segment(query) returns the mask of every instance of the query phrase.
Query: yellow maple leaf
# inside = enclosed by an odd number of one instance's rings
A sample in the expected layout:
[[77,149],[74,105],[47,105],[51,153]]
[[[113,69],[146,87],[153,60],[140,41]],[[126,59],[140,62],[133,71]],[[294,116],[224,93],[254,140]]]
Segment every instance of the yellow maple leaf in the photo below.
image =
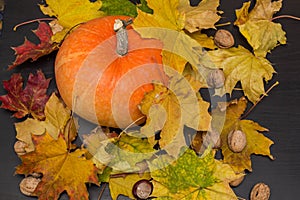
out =
[[131,174],[124,176],[126,177],[110,178],[109,180],[109,184],[110,194],[113,200],[117,200],[118,196],[122,194],[130,198],[131,199],[135,199],[135,198],[132,193],[132,189],[135,183],[139,181],[144,179],[149,180],[151,179],[151,177],[149,173],[144,173],[143,176],[139,176],[139,174]]
[[245,95],[251,102],[255,102],[259,99],[262,94],[265,94],[264,85],[264,80],[269,81],[272,77],[275,71],[272,66],[268,60],[262,57],[258,57],[254,55],[244,47],[240,46],[236,48],[224,49],[220,49],[213,51],[208,52],[211,59],[219,68],[222,68],[226,78],[225,83],[225,88],[226,92],[231,94],[238,81],[240,81]]
[[[213,118],[212,121],[212,127],[220,132],[221,145],[222,153],[224,156],[224,163],[228,163],[233,168],[235,172],[242,172],[246,169],[250,171],[252,170],[251,164],[251,160],[250,156],[253,154],[257,154],[267,156],[272,159],[273,158],[270,152],[270,147],[273,143],[273,141],[264,136],[261,132],[267,131],[269,130],[250,120],[240,119],[246,108],[247,104],[247,100],[245,98],[241,98],[237,101],[231,102],[227,108],[226,113],[225,122],[224,119],[224,112],[220,111],[219,109],[215,109],[212,113]],[[246,137],[247,143],[246,147],[240,152],[236,153],[231,150],[228,145],[228,134],[234,130],[240,130],[245,133]]]
[[190,1],[188,0],[179,0],[179,4],[178,8],[179,12],[184,13],[185,17],[185,24],[184,28],[188,31],[192,33],[198,31],[202,29],[215,28],[214,24],[218,21],[219,21],[220,17],[218,14],[217,7],[220,5],[219,0],[203,0],[196,6],[190,6]]
[[187,149],[176,161],[172,162],[167,161],[168,165],[164,167],[157,167],[167,162],[164,157],[160,157],[153,161],[149,162],[149,166],[154,187],[152,196],[157,197],[158,200],[167,199],[199,200],[210,199],[220,199],[237,200],[236,196],[230,187],[229,182],[243,175],[237,175],[229,165],[214,159],[214,153],[208,148],[201,157],[198,157],[193,150]]
[[281,24],[272,22],[272,16],[278,11],[279,11],[282,5],[282,0],[273,1],[269,0],[257,0],[255,6],[249,13],[250,1],[243,4],[243,8],[236,10],[237,21],[236,19],[235,24],[239,27],[240,31],[244,36],[253,48],[255,55],[265,57],[267,53],[278,45],[278,43],[282,44],[286,44],[286,40],[285,33],[282,29]]
[[70,199],[71,200],[88,199],[88,193],[85,183],[93,183],[98,185],[97,170],[92,161],[85,158],[86,150],[84,149],[77,149],[71,152],[68,148],[68,144],[64,139],[63,135],[59,135],[58,139],[54,140],[47,132],[44,135],[38,136],[33,135],[32,137],[35,147],[35,151],[26,154],[21,156],[22,164],[16,168],[16,174],[24,174],[26,175],[34,173],[40,173],[43,175],[41,180],[33,194],[39,197],[39,199],[58,199],[62,192],[66,191]]
[[68,32],[77,25],[92,19],[104,16],[104,13],[98,10],[101,8],[102,2],[99,0],[92,2],[88,0],[69,0],[67,1],[63,0],[46,0],[47,7],[46,5],[40,5],[41,11],[46,15],[52,16],[57,18],[59,23],[64,29],[56,33],[52,38],[52,42],[60,43]]
[[183,126],[185,125],[196,130],[208,130],[211,118],[210,114],[208,112],[209,103],[202,100],[201,96],[196,93],[188,81],[181,76],[173,76],[170,81],[169,89],[162,85],[155,85],[154,90],[146,94],[141,104],[141,110],[143,114],[147,115],[146,125],[141,128],[141,133],[147,136],[149,141],[153,146],[157,141],[155,137],[155,133],[161,130],[160,135],[159,144],[161,148],[164,148],[175,157],[177,157],[181,147],[186,145],[183,130]]
[[135,18],[134,23],[134,28],[151,27],[159,27],[161,28],[174,30],[181,31],[184,27],[184,19],[185,19],[184,15],[177,10],[177,8],[179,4],[179,0],[167,0],[163,1],[159,0],[148,0],[147,3],[149,8],[153,9],[153,14],[151,14],[138,10],[138,16]]
[[[53,93],[46,104],[44,113],[45,112],[46,119],[42,121],[36,119],[28,118],[24,121],[15,124],[15,129],[16,127],[17,134],[16,138],[26,143],[27,145],[26,152],[34,151],[34,146],[32,142],[31,135],[43,135],[46,131],[55,139],[57,139],[59,134],[62,133],[71,134],[73,138],[77,132],[76,127],[76,122],[71,116],[71,111],[67,108],[65,106],[61,100]],[[69,127],[72,131],[67,133],[66,127],[69,122]]]
[[210,37],[205,34],[200,32],[201,31],[196,31],[198,32],[188,33],[187,33],[190,37],[198,42],[202,47],[210,49],[213,49],[217,48],[217,47],[214,42],[213,37],[210,36]]

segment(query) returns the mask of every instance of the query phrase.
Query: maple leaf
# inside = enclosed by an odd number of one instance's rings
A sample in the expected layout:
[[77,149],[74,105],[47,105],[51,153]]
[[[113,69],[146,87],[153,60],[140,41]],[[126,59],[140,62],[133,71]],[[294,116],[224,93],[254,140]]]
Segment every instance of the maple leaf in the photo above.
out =
[[65,107],[62,101],[58,99],[58,97],[53,93],[50,98],[47,102],[45,108],[45,120],[43,121],[38,120],[29,118],[22,122],[16,123],[15,126],[17,133],[16,138],[26,143],[27,145],[26,152],[30,152],[34,150],[34,146],[32,142],[31,135],[42,135],[47,131],[49,135],[51,135],[54,139],[58,139],[59,134],[65,133],[65,139],[70,139],[70,143],[74,137],[75,138],[77,132],[75,119],[71,118],[71,111]]
[[214,49],[217,48],[217,47],[214,42],[213,37],[209,37],[205,34],[200,32],[201,31],[196,31],[198,32],[188,33],[187,33],[190,37],[198,42],[202,47],[210,49]]
[[[232,101],[228,106],[226,112],[226,117],[224,122],[224,112],[220,111],[219,109],[215,109],[212,114],[213,117],[212,122],[212,127],[220,132],[221,132],[220,138],[222,142],[221,143],[222,154],[224,155],[224,163],[229,163],[236,172],[242,172],[246,169],[252,171],[250,154],[257,154],[267,156],[272,159],[274,159],[270,153],[270,146],[274,143],[262,134],[260,132],[268,131],[269,130],[252,121],[248,120],[241,119],[241,116],[244,112],[247,106],[247,101],[245,98],[241,98],[237,101]],[[227,143],[228,134],[233,130],[240,130],[245,133],[247,142],[246,146],[240,153],[236,153],[229,149],[228,142]]]
[[38,28],[32,32],[39,38],[40,42],[39,44],[35,44],[31,42],[25,38],[24,44],[21,45],[17,47],[12,47],[12,48],[15,52],[16,58],[12,65],[9,66],[8,70],[10,70],[30,59],[34,61],[43,56],[49,54],[58,48],[57,44],[52,42],[51,40],[52,34],[53,36],[52,31],[50,27],[47,23],[43,22],[40,22]]
[[102,169],[108,166],[114,170],[112,171],[131,172],[139,172],[139,167],[135,164],[145,160],[151,158],[156,151],[152,147],[144,137],[140,133],[136,131],[134,132],[122,133],[122,135],[116,138],[115,135],[106,134],[101,131],[98,131],[84,137],[84,143],[91,154],[92,154],[94,163]]
[[103,16],[104,14],[103,12],[99,11],[102,5],[102,2],[98,0],[93,2],[86,0],[67,0],[69,1],[61,0],[46,0],[47,6],[41,4],[40,7],[41,11],[46,15],[52,16],[57,18],[59,23],[64,29],[57,33],[50,39],[56,43],[61,43],[61,42],[69,32],[73,28],[78,25],[89,20]]
[[[149,162],[149,166],[154,187],[153,196],[157,197],[157,199],[181,199],[186,200],[209,199],[225,199],[232,200],[237,198],[229,185],[229,182],[243,175],[236,175],[230,166],[214,159],[214,153],[208,148],[201,157],[198,157],[194,151],[190,149],[186,149],[184,153],[175,161],[171,163],[165,160],[164,156]],[[171,164],[164,167],[160,167],[165,165],[166,162]]]
[[97,178],[97,169],[91,160],[87,160],[84,155],[87,153],[87,149],[78,149],[71,151],[68,149],[68,145],[63,135],[59,135],[57,140],[53,139],[47,132],[43,135],[39,136],[31,136],[35,146],[35,151],[21,156],[22,164],[17,167],[16,172],[18,174],[23,174],[27,175],[34,172],[43,174],[41,181],[33,193],[41,199],[58,199],[61,193],[65,191],[71,200],[88,199],[88,193],[85,183],[93,183],[97,185],[99,184]]
[[147,6],[147,4],[146,0],[141,0],[139,4],[133,4],[131,1],[127,0],[102,0],[102,6],[100,10],[104,12],[107,15],[122,15],[136,17],[137,15],[137,8],[140,9],[145,12],[150,13],[153,11]]
[[155,135],[156,131],[160,131],[160,135],[159,144],[161,148],[166,148],[166,150],[174,156],[178,156],[179,151],[181,147],[186,145],[183,130],[183,126],[186,125],[197,130],[207,130],[209,126],[211,117],[208,112],[209,103],[203,101],[201,97],[193,89],[187,80],[181,76],[174,76],[170,78],[170,83],[169,88],[162,85],[155,85],[154,90],[146,94],[141,104],[141,112],[147,116],[146,124],[141,129],[142,134],[148,137],[149,142],[154,146],[157,142]]
[[275,71],[269,61],[263,57],[259,57],[255,56],[249,51],[242,46],[238,46],[237,48],[224,49],[220,49],[213,51],[208,52],[210,59],[214,62],[217,67],[222,68],[226,78],[225,82],[225,86],[226,92],[231,94],[236,84],[240,81],[245,95],[250,101],[254,103],[259,99],[262,94],[265,94],[264,85],[264,80],[269,81]]
[[126,177],[110,178],[109,180],[109,184],[110,194],[113,200],[117,200],[118,196],[120,195],[124,195],[130,198],[131,199],[135,199],[135,198],[132,193],[132,189],[135,183],[140,180],[147,179],[145,180],[150,180],[151,178],[150,174],[148,173],[146,173],[142,175],[144,176],[139,176],[139,174],[131,174],[124,176]]
[[249,13],[250,1],[243,4],[242,8],[236,11],[237,21],[236,19],[235,24],[239,27],[240,31],[244,36],[253,48],[255,55],[265,57],[267,53],[278,45],[278,43],[282,44],[286,44],[286,40],[285,33],[282,29],[281,24],[272,22],[272,16],[278,11],[279,11],[282,5],[282,0],[273,1],[269,0],[257,0],[255,6]]
[[30,115],[36,119],[40,120],[45,118],[44,112],[44,108],[46,103],[49,98],[46,93],[49,85],[50,79],[46,79],[42,71],[38,71],[35,75],[30,73],[28,79],[27,83],[25,88],[23,90],[23,79],[21,74],[13,74],[9,80],[3,81],[3,85],[5,89],[8,93],[5,95],[0,96],[0,100],[2,103],[1,108],[7,109],[15,112],[13,116],[17,118],[22,118],[28,115]]
[[219,21],[220,17],[218,14],[217,8],[219,5],[219,0],[203,0],[196,6],[190,6],[190,1],[188,0],[179,0],[179,4],[177,10],[178,8],[179,12],[184,13],[185,17],[185,23],[184,27],[187,31],[191,32],[195,32],[200,30],[202,29],[215,28],[214,24],[218,21]]

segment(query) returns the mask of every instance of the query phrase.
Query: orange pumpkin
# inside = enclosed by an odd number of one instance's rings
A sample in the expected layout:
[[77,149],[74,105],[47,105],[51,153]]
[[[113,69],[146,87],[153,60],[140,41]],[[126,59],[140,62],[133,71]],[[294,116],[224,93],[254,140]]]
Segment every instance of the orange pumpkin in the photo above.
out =
[[82,117],[92,122],[97,123],[103,126],[116,127],[125,127],[142,116],[138,106],[146,93],[154,89],[152,83],[154,80],[164,82],[166,78],[162,68],[161,52],[162,44],[158,40],[150,39],[142,39],[138,33],[133,30],[130,26],[127,27],[128,39],[128,54],[121,56],[116,51],[117,40],[116,33],[113,28],[116,19],[126,20],[130,17],[122,16],[108,16],[101,18],[95,19],[81,25],[67,37],[60,48],[55,61],[55,74],[57,86],[61,96],[68,107],[72,108],[73,111]]

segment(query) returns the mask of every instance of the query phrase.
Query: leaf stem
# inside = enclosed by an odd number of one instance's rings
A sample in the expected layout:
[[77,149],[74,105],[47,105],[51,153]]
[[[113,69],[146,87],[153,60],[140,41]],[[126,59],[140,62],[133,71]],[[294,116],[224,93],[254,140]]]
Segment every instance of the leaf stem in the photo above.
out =
[[226,26],[231,24],[231,22],[224,22],[226,23],[216,24],[215,27],[217,27]]
[[36,19],[23,22],[18,24],[13,27],[13,30],[16,31],[18,27],[28,24],[35,22],[44,21],[51,21],[57,19],[55,18],[40,18]]
[[265,93],[265,94],[262,95],[257,102],[255,102],[251,108],[243,115],[239,118],[242,119],[246,118],[257,105],[258,103],[262,101],[263,98],[267,96],[270,91],[276,86],[280,84],[279,83],[277,80]]
[[300,21],[300,17],[298,17],[290,15],[281,15],[279,16],[273,17],[271,20],[271,21],[282,18],[287,18],[294,19]]
[[146,117],[144,116],[143,116],[139,118],[134,121],[130,124],[119,134],[118,138],[120,138],[123,133],[126,133],[127,130],[137,122],[143,119],[144,118]]
[[105,189],[107,185],[107,183],[104,183],[99,194],[98,199],[98,200],[102,200],[101,199],[104,193]]

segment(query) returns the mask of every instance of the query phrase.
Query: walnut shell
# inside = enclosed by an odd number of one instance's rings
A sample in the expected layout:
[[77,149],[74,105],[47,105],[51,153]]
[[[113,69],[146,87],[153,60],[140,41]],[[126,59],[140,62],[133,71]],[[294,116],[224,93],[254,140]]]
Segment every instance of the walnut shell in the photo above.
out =
[[41,180],[41,179],[30,176],[29,176],[25,178],[20,182],[20,184],[19,185],[21,193],[25,194],[23,195],[32,196],[37,196],[33,194],[35,193],[34,192],[38,185]]
[[212,131],[208,131],[207,134],[203,134],[203,144],[206,149],[210,144],[211,144],[214,149],[217,149],[221,147],[221,143],[220,134],[219,132],[215,130],[210,130]]
[[214,43],[220,48],[229,48],[233,46],[234,44],[234,39],[231,33],[228,31],[224,29],[222,29],[218,30],[215,34],[214,39]]
[[242,151],[245,147],[247,143],[246,135],[240,130],[233,130],[235,131],[231,131],[228,135],[228,145],[231,150],[236,153],[238,153]]
[[250,195],[250,200],[268,200],[270,196],[270,190],[269,186],[263,183],[257,183],[252,189]]
[[27,146],[27,144],[25,142],[21,141],[17,140],[19,141],[16,141],[14,145],[14,149],[17,155],[19,156],[23,155],[27,153],[25,149]]
[[220,88],[224,86],[225,78],[224,72],[221,70],[219,69],[215,69],[217,70],[211,70],[211,71],[208,75],[207,80],[206,80],[209,87],[214,88]]

